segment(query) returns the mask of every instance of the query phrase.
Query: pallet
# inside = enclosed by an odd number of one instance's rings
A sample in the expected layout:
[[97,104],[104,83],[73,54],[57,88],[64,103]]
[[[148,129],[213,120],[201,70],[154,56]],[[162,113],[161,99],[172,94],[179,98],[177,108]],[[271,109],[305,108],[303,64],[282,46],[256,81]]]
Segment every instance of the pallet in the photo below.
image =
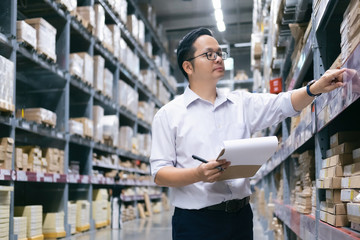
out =
[[43,240],[44,239],[44,235],[37,235],[39,236],[28,237],[28,240]]
[[2,100],[0,100],[0,111],[3,112],[14,112],[15,110],[15,106],[13,104],[6,102]]
[[36,51],[38,53],[39,57],[43,58],[43,59],[52,63],[56,63],[56,56],[55,54],[55,58],[51,56],[50,56],[46,53],[42,51],[43,50],[37,48]]
[[82,232],[86,231],[90,229],[90,224],[88,224],[80,227],[76,227],[76,231],[81,232]]
[[45,233],[43,234],[45,238],[59,238],[66,237],[66,233],[64,230],[63,232],[47,233]]
[[95,228],[98,228],[96,229],[108,226],[108,221],[104,221],[104,222],[95,223]]

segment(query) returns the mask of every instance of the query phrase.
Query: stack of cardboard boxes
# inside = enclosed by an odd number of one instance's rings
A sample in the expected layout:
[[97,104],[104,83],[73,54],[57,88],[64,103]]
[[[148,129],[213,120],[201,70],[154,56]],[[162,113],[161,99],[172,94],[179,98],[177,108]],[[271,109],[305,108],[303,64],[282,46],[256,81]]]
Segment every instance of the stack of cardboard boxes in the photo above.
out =
[[19,109],[16,114],[17,118],[23,118],[27,120],[28,121],[33,121],[39,124],[45,124],[54,127],[56,126],[57,117],[55,113],[49,110],[42,108],[28,108],[24,109]]
[[76,121],[82,124],[83,130],[83,135],[84,137],[93,138],[94,129],[93,125],[93,121],[92,120],[85,117],[82,117],[78,118],[71,118],[70,120]]
[[7,169],[11,169],[12,167],[12,160],[14,141],[12,138],[0,138],[0,144],[1,142],[0,149],[0,168]]
[[13,218],[14,222],[14,235],[17,235],[17,239],[21,240],[23,239],[27,239],[27,217],[15,217]]
[[11,192],[13,191],[13,187],[11,186],[0,186],[0,238],[3,239],[8,239],[9,237],[9,230],[10,210],[10,205],[11,199],[10,201]]
[[326,202],[321,202],[320,210],[321,209],[320,219],[334,226],[344,226],[348,225],[346,206],[343,202],[346,201],[351,201],[351,195],[352,191],[347,188],[356,188],[356,180],[351,181],[352,176],[343,178],[344,174],[344,166],[354,163],[352,154],[353,150],[360,146],[360,142],[356,142],[358,141],[359,132],[350,131],[348,132],[338,132],[330,137],[330,148],[326,153],[327,158],[322,161],[322,168],[320,172],[320,178],[317,182],[317,187],[326,189]]
[[14,111],[15,109],[14,104],[13,106],[14,80],[14,63],[6,58],[0,55],[0,87],[1,85],[0,92],[0,111]]
[[76,217],[76,230],[80,232],[82,232],[88,230],[90,227],[90,203],[86,200],[79,200],[77,201],[76,202],[77,205],[76,210],[77,210]]
[[43,211],[43,207],[40,205],[29,205],[27,206],[16,206],[14,209],[14,216],[26,217],[27,219],[27,238],[43,237],[42,236],[42,231]]
[[47,238],[52,238],[65,237],[66,235],[65,229],[64,226],[64,212],[60,211],[62,212],[49,213],[45,213],[44,215],[43,224],[43,233],[46,239]]
[[57,30],[50,24],[45,20],[42,18],[34,18],[32,19],[25,19],[25,22],[31,26],[36,30],[36,42],[37,44],[36,49],[40,54],[44,54],[53,61],[56,62],[57,58],[56,53],[56,36]]
[[106,189],[95,189],[97,190],[93,190],[93,218],[95,222],[96,227],[102,227],[108,224],[108,197],[109,197]]
[[70,230],[71,234],[75,234],[76,232],[76,219],[77,209],[77,205],[76,203],[68,202],[68,223],[70,226]]
[[315,176],[315,159],[314,152],[310,150],[309,150],[299,155],[299,160],[301,176],[301,186],[299,190],[301,190],[296,192],[296,200],[295,202],[297,211],[301,213],[307,214],[311,213],[312,207],[312,180],[314,180]]
[[343,64],[355,49],[359,43],[360,41],[360,23],[359,19],[360,7],[360,1],[356,0],[351,0],[349,4],[347,9],[345,11],[343,17],[343,22],[342,22],[340,27],[341,37],[341,46],[342,62]]
[[18,42],[23,42],[27,45],[30,46],[35,49],[37,45],[36,36],[36,30],[31,26],[24,21],[17,21],[17,35],[16,37]]

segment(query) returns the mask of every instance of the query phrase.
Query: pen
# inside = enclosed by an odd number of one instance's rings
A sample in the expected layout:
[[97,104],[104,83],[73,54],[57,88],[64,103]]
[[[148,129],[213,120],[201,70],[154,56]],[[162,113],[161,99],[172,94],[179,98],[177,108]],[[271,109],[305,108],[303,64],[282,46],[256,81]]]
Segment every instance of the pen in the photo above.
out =
[[[199,161],[204,163],[208,163],[208,161],[202,158],[195,155],[192,155],[192,158],[196,160],[200,160]],[[224,171],[224,169],[220,166],[215,167],[220,171]]]

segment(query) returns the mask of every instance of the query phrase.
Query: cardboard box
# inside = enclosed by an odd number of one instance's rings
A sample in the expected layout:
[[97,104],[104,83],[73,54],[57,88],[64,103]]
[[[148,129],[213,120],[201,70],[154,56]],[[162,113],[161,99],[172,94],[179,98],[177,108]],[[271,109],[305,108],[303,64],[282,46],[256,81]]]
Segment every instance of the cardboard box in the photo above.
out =
[[104,83],[103,81],[104,89],[104,95],[110,97],[108,98],[113,98],[113,73],[109,70],[106,67],[104,70]]
[[73,75],[74,75],[81,79],[84,79],[83,71],[84,67],[84,62],[83,58],[76,53],[72,53],[71,55],[70,53],[70,74]]
[[349,176],[360,175],[360,162],[359,162],[357,163],[356,163],[344,166],[344,176]]
[[343,154],[337,155],[327,158],[323,160],[322,161],[322,168],[327,168],[329,167],[338,165],[342,166],[350,164],[354,161],[353,160],[352,154],[346,153],[348,154]]
[[347,214],[346,207],[347,206],[343,203],[330,203],[323,201],[321,202],[320,203],[320,210],[323,211],[336,215],[340,215]]
[[35,29],[24,21],[17,21],[17,30],[16,35],[18,43],[19,42],[24,42],[29,45],[35,49],[36,49],[37,46],[36,31]]
[[354,201],[352,200],[359,195],[359,191],[358,190],[350,189],[342,189],[341,192],[341,201],[346,202]]
[[46,109],[42,108],[25,108],[27,109],[18,110],[16,114],[17,117],[20,118],[24,118],[28,121],[33,121],[39,124],[43,123],[55,127],[56,125],[57,117],[55,113]]
[[65,232],[64,223],[64,212],[58,212],[54,213],[46,213],[44,214],[43,227],[42,226],[43,232],[44,234],[49,233],[60,233]]
[[72,134],[76,134],[80,136],[84,136],[84,127],[82,122],[77,121],[73,120],[69,120],[69,133]]
[[106,25],[111,32],[112,33],[112,37],[113,47],[112,45],[113,50],[112,53],[114,54],[115,58],[120,59],[120,41],[121,35],[119,26],[115,24],[111,24],[113,25]]
[[326,154],[327,158],[332,157],[332,156],[347,153],[352,153],[352,151],[360,146],[360,142],[346,142],[337,146],[326,151]]
[[360,223],[360,203],[347,203],[347,210],[349,221],[356,223]]
[[112,32],[108,27],[107,25],[104,25],[104,38],[102,42],[105,48],[106,48],[112,53],[114,53],[114,49],[113,47],[114,45],[113,40],[113,36]]
[[80,15],[82,20],[86,22],[88,24],[84,24],[86,28],[86,25],[92,29],[92,33],[94,33],[94,29],[96,25],[95,22],[95,12],[93,7],[89,6],[81,6],[76,8],[76,12]]
[[322,179],[330,177],[342,177],[343,175],[343,167],[338,165],[337,166],[333,166],[328,168],[322,169],[320,171],[320,179]]
[[356,148],[358,149],[353,150],[352,155],[355,163],[356,162],[360,162],[360,148]]
[[36,46],[37,51],[44,54],[55,62],[56,62],[56,36],[57,32],[56,28],[55,28],[45,20],[42,18],[34,18],[30,19],[25,19],[25,22],[32,26],[36,30],[37,44],[37,48]]
[[94,133],[94,140],[98,142],[103,142],[103,130],[102,119],[104,116],[104,109],[100,106],[93,106],[93,115]]
[[335,190],[331,189],[327,190],[326,191],[326,202],[331,203],[339,203],[341,202],[340,197],[341,199],[341,190],[339,189]]
[[4,151],[10,153],[14,152],[13,151],[14,139],[10,138],[0,138],[1,145],[4,147]]
[[25,217],[15,217],[13,218],[14,222],[14,226],[13,224],[14,230],[14,235],[15,233],[18,237],[18,239],[23,239],[27,237],[26,232],[27,234],[27,218]]
[[360,175],[356,175],[358,176],[346,177],[342,178],[341,183],[341,187],[344,188],[360,188]]
[[127,16],[127,22],[126,24],[127,28],[134,38],[137,40],[139,39],[139,27],[138,20],[136,16],[137,15],[132,14]]
[[335,134],[330,137],[330,147],[333,148],[345,142],[350,142],[357,141],[360,135],[360,132],[356,131],[347,131],[343,132],[339,132]]
[[329,178],[325,178],[323,182],[324,185],[323,188],[328,189],[340,189],[341,187],[341,179],[343,178],[337,177],[327,177]]

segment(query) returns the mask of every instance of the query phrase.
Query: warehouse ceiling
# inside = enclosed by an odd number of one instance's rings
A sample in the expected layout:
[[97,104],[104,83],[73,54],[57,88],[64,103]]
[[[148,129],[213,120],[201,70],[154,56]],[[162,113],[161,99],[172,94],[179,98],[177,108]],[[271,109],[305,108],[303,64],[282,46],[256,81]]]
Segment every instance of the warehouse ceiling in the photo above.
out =
[[[221,33],[217,31],[216,23],[213,6],[211,0],[151,0],[151,3],[155,10],[157,15],[157,23],[162,24],[167,36],[169,40],[169,48],[171,52],[176,49],[180,39],[189,31],[200,26],[207,27],[213,30],[216,38],[220,44],[230,44],[230,56],[234,58],[235,68],[240,70],[241,66],[250,74],[250,47],[234,47],[234,43],[247,43],[251,42],[253,0],[222,0],[222,9],[224,17],[224,21],[226,26],[226,31]],[[172,58],[173,63],[176,60]],[[239,68],[235,65],[240,65]]]

